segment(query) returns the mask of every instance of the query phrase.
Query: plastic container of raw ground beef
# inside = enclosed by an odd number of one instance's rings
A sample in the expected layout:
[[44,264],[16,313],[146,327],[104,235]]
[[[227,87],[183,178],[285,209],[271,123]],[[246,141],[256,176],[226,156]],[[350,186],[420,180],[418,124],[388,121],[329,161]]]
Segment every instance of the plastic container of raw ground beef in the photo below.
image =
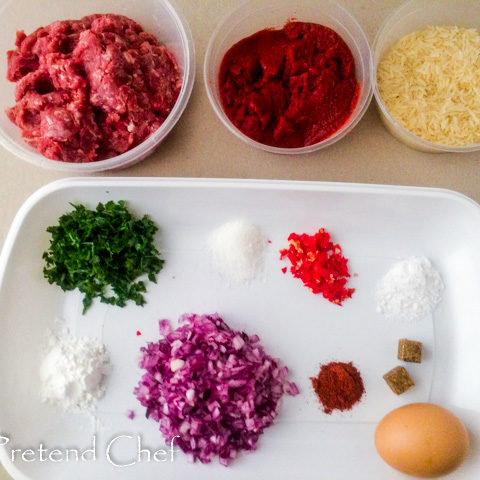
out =
[[[60,0],[26,0],[18,1],[10,0],[2,3],[0,7],[0,21],[2,25],[2,34],[0,38],[0,144],[17,157],[39,167],[80,175],[124,168],[139,162],[153,152],[170,132],[181,116],[188,102],[194,82],[195,58],[193,39],[188,25],[176,6],[170,0],[144,0],[137,2],[129,0]],[[20,129],[9,120],[4,111],[15,104],[14,90],[16,85],[6,79],[7,67],[7,51],[15,48],[16,31],[23,30],[28,35],[38,28],[59,20],[72,20],[79,19],[87,15],[106,13],[124,15],[138,22],[146,32],[154,34],[161,44],[174,54],[182,75],[182,87],[178,98],[171,112],[162,125],[150,137],[134,148],[116,157],[87,163],[72,163],[48,159],[26,143],[22,137]]]

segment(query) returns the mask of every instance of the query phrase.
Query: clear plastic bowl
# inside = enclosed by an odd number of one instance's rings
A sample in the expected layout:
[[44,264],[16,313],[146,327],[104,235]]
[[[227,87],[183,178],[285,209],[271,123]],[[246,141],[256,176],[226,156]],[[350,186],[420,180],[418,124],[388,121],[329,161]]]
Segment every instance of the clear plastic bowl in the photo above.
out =
[[386,53],[399,39],[408,34],[425,28],[431,25],[457,25],[463,27],[475,28],[480,29],[480,2],[473,0],[410,0],[405,3],[388,18],[380,29],[375,39],[373,48],[374,56],[374,94],[381,119],[388,131],[395,137],[406,145],[418,150],[435,153],[450,152],[471,152],[480,150],[480,143],[464,146],[448,146],[428,141],[415,135],[403,127],[389,112],[380,95],[376,78],[377,66]]
[[[2,26],[2,34],[0,38],[0,144],[13,154],[30,163],[43,168],[78,174],[84,174],[124,168],[141,161],[155,149],[171,130],[178,120],[186,107],[194,83],[195,63],[194,46],[190,30],[185,20],[169,0],[144,0],[140,1],[124,0],[9,0],[0,5],[0,22]],[[19,128],[11,123],[4,111],[14,105],[14,94],[15,84],[6,80],[7,62],[6,52],[14,48],[17,30],[23,30],[28,34],[41,26],[45,26],[57,20],[76,19],[95,13],[105,13],[122,14],[138,22],[146,31],[155,35],[175,56],[183,75],[183,84],[177,101],[172,111],[160,128],[141,144],[121,155],[104,160],[87,163],[71,163],[47,159],[23,140]]]
[[[352,15],[334,1],[326,0],[304,0],[300,3],[289,0],[249,0],[239,6],[226,16],[213,33],[206,52],[204,68],[204,79],[208,96],[214,110],[225,126],[238,137],[250,145],[273,153],[288,154],[297,154],[313,152],[329,146],[341,139],[355,127],[366,111],[372,98],[373,63],[371,50],[367,39],[361,27]],[[226,52],[240,40],[266,28],[282,28],[289,19],[320,24],[331,28],[339,34],[348,45],[355,59],[357,81],[361,87],[357,105],[351,116],[344,126],[331,136],[313,145],[297,148],[282,148],[266,145],[255,141],[244,134],[232,123],[223,110],[218,83],[218,76],[221,63]]]

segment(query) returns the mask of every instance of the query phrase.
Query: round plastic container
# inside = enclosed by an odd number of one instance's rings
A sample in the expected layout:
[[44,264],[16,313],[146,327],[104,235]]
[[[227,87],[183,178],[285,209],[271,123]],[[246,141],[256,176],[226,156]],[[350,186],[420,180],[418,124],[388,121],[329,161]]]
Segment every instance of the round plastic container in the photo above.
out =
[[[204,79],[208,96],[215,112],[226,127],[238,137],[250,145],[273,153],[288,154],[299,154],[313,152],[329,146],[341,139],[354,128],[366,111],[372,98],[373,63],[371,50],[367,39],[361,27],[352,15],[342,7],[333,1],[327,0],[304,0],[300,3],[289,0],[249,0],[242,4],[226,16],[213,33],[206,52],[204,68]],[[360,88],[358,103],[350,118],[341,129],[322,141],[312,145],[298,148],[282,148],[266,145],[255,141],[244,134],[229,120],[222,107],[218,82],[219,69],[225,53],[240,40],[266,28],[282,28],[289,19],[320,24],[329,27],[338,33],[348,45],[355,59],[356,75]]]
[[[5,1],[0,10],[0,21],[2,25],[2,33],[0,40],[0,143],[13,154],[37,166],[77,174],[84,174],[124,168],[139,162],[155,150],[177,122],[186,107],[194,83],[195,63],[194,47],[190,29],[170,0],[144,0],[137,2],[130,0],[28,0],[16,1]],[[15,84],[6,80],[7,62],[6,52],[14,48],[17,30],[24,30],[28,35],[41,26],[45,26],[57,20],[78,19],[84,16],[97,13],[122,14],[136,21],[148,32],[153,34],[174,54],[183,75],[183,84],[177,101],[172,111],[160,128],[141,144],[123,154],[109,159],[86,163],[74,163],[51,160],[43,156],[23,140],[19,128],[11,123],[4,111],[14,105],[14,94]]]
[[386,53],[399,39],[408,34],[425,28],[432,25],[454,25],[480,29],[480,2],[475,0],[410,0],[405,3],[386,20],[377,35],[373,45],[375,74],[374,78],[374,93],[379,113],[384,125],[391,134],[408,146],[421,151],[438,153],[447,152],[471,152],[480,150],[480,143],[464,146],[447,146],[425,140],[413,134],[403,127],[389,112],[380,95],[376,78],[377,66]]

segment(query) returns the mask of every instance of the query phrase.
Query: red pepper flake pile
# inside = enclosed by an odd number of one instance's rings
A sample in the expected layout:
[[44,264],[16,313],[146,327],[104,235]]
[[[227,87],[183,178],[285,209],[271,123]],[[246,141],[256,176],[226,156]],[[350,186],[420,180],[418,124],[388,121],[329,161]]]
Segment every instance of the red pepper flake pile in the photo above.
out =
[[[354,288],[345,288],[349,275],[347,264],[348,260],[343,256],[341,247],[331,241],[330,234],[322,228],[313,236],[305,234],[298,235],[292,232],[288,238],[289,247],[280,251],[280,259],[287,257],[292,264],[290,270],[294,277],[302,280],[305,286],[309,288],[315,294],[322,293],[324,297],[333,303],[341,305],[344,300],[351,297],[354,292]],[[285,273],[287,269],[281,269]]]
[[318,376],[310,379],[320,402],[322,403],[325,414],[331,414],[333,410],[338,410],[342,411],[349,410],[360,400],[365,391],[363,381],[361,375],[352,362],[347,363],[339,362],[332,362],[321,366]]

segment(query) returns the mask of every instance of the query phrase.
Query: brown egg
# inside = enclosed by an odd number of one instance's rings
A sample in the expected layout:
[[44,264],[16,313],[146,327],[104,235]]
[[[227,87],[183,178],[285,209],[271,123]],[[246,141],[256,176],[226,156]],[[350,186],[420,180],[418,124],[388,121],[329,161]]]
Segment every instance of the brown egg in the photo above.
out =
[[394,468],[406,474],[423,478],[434,478],[449,473],[458,467],[464,459],[469,449],[469,437],[465,426],[457,417],[447,410],[434,404],[422,403],[417,403],[404,406],[394,410],[385,416],[378,425],[375,434],[375,444],[378,452],[385,462]]

